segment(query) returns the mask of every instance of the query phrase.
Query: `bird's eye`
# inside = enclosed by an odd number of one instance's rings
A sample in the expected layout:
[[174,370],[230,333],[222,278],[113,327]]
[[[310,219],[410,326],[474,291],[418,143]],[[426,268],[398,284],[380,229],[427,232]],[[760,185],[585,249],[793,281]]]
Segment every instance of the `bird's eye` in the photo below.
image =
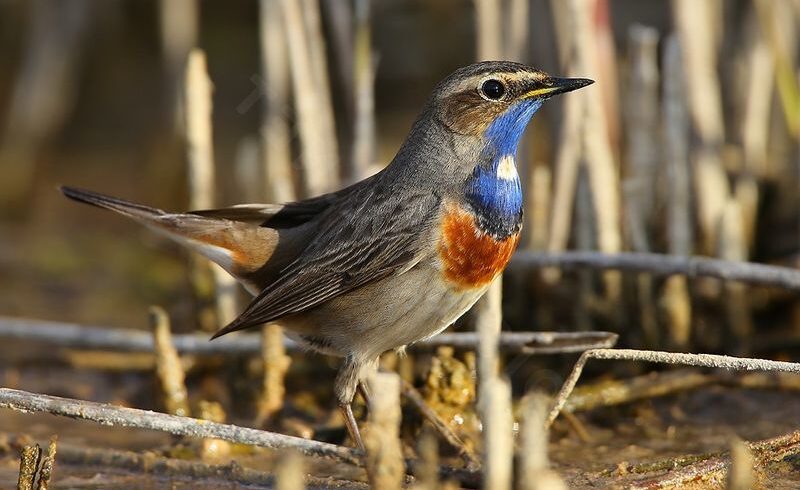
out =
[[481,84],[480,91],[482,92],[483,96],[490,100],[498,100],[502,98],[506,91],[504,84],[500,81],[495,79],[490,79],[485,81]]

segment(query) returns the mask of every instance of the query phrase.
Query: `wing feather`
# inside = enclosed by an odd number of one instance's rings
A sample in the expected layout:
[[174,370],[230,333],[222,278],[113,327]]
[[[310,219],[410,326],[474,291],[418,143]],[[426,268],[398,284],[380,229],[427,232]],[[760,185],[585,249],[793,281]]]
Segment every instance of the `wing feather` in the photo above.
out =
[[423,245],[436,218],[440,197],[432,193],[408,192],[401,201],[395,192],[378,188],[367,188],[332,208],[321,223],[316,237],[298,257],[281,271],[277,280],[262,291],[238,318],[215,334],[215,338],[224,334],[276,320],[284,316],[304,311],[347,292],[397,273],[401,273],[411,267],[425,255]]

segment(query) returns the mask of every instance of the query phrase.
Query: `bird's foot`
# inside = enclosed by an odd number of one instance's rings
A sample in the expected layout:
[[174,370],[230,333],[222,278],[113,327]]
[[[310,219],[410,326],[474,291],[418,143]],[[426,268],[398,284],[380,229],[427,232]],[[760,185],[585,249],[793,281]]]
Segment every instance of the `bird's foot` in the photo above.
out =
[[365,451],[365,448],[359,429],[352,411],[351,405],[348,403],[341,403],[339,407],[343,415],[348,432],[351,438],[356,444],[356,445],[360,450]]

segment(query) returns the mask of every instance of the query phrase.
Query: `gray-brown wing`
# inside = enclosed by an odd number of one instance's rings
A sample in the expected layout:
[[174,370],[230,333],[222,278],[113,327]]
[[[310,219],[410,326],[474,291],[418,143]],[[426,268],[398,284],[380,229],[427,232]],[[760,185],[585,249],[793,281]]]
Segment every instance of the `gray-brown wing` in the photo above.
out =
[[373,176],[340,190],[304,200],[282,204],[244,204],[227,208],[191,211],[190,213],[206,217],[245,222],[260,226],[264,226],[276,229],[282,229],[295,227],[307,222],[324,212],[338,201],[367,187]]
[[278,279],[261,292],[239,317],[215,334],[214,338],[232,332],[276,320],[287,315],[302,312],[349,291],[409,268],[424,255],[423,247],[438,216],[440,197],[431,193],[412,193],[399,198],[394,194],[369,191],[361,193],[345,203],[332,209],[320,226],[319,233],[299,257],[282,271]]

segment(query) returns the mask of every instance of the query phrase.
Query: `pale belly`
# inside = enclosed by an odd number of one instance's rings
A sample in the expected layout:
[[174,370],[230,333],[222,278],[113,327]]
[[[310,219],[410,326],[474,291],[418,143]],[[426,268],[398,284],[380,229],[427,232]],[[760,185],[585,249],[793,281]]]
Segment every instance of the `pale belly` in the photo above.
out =
[[467,289],[455,286],[444,280],[438,263],[434,260],[418,264],[399,276],[392,276],[336,298],[312,310],[286,319],[286,327],[291,331],[289,335],[315,350],[334,355],[351,356],[357,359],[371,360],[386,351],[402,347],[438,334],[466,312],[480,297],[488,286]]

